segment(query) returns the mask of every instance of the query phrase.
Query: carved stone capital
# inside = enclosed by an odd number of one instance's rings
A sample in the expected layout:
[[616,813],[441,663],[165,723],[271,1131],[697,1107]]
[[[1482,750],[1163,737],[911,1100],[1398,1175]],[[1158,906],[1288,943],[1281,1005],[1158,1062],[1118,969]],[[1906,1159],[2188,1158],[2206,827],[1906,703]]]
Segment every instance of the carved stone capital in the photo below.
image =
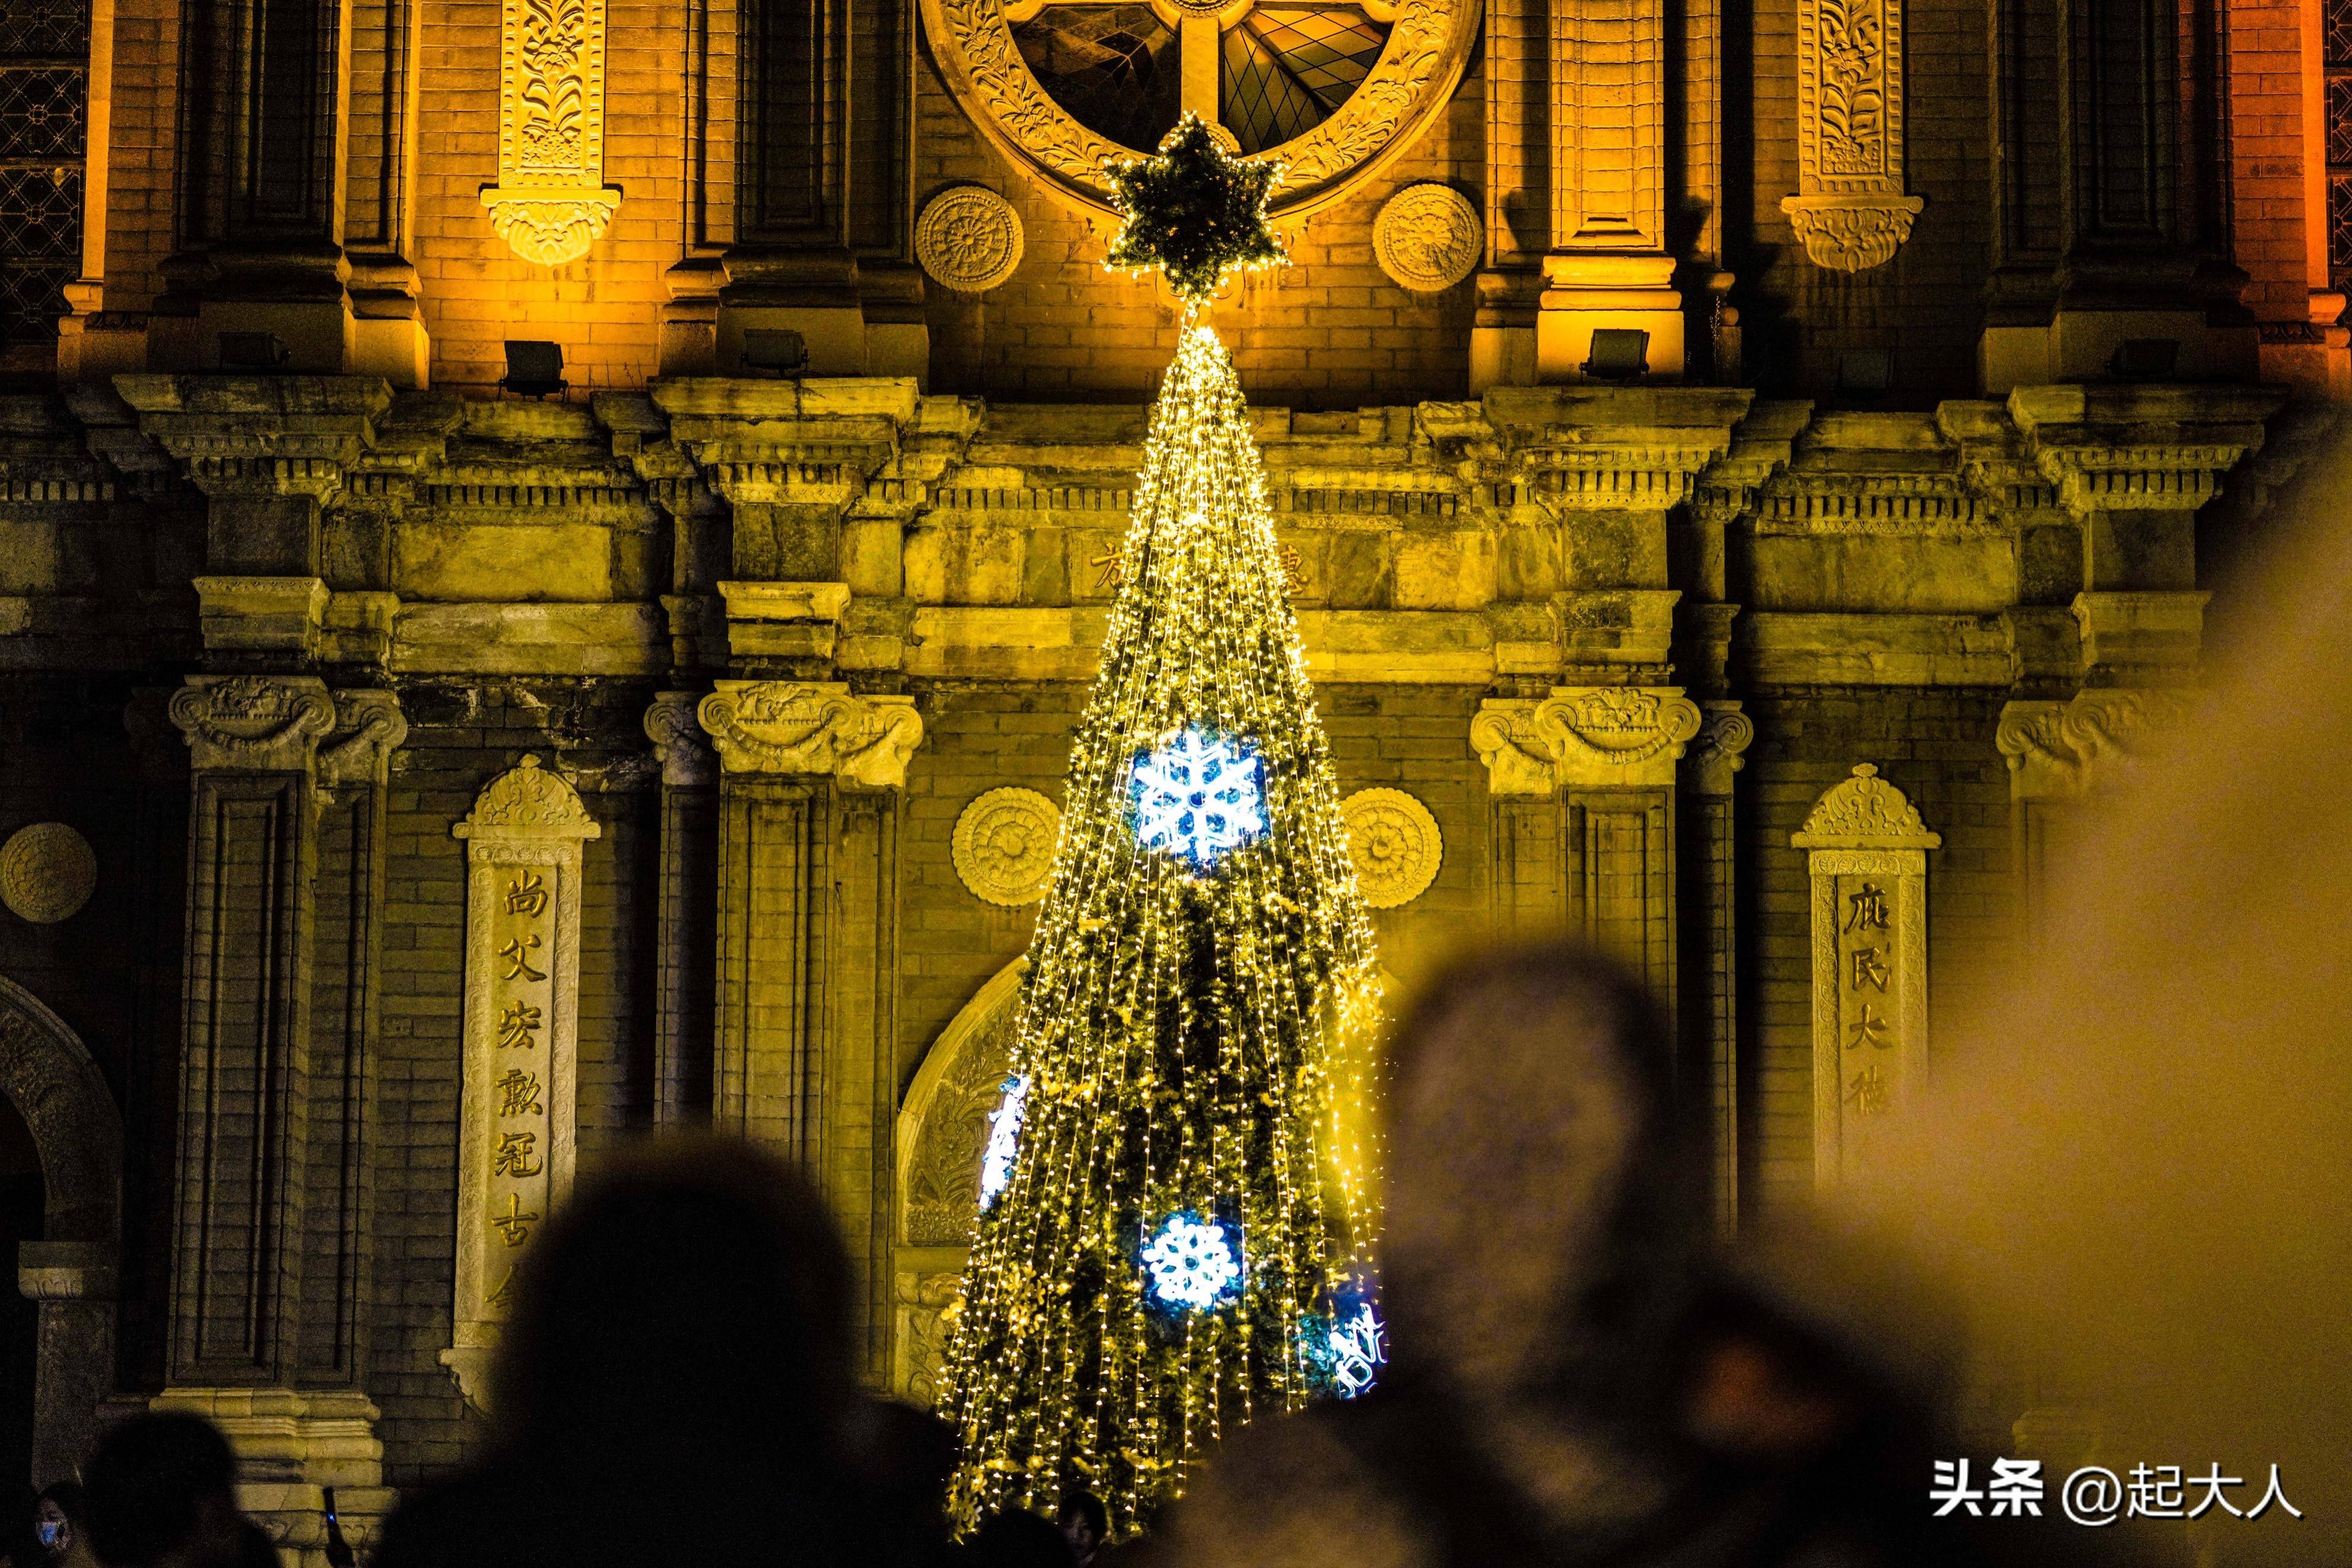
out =
[[336,725],[336,706],[323,682],[315,677],[247,674],[231,676],[194,675],[173,696],[167,712],[186,738],[194,769],[273,772],[306,772],[313,767],[319,743]]
[[695,714],[699,696],[691,692],[666,692],[658,694],[644,716],[644,728],[660,765],[666,788],[689,788],[709,785],[715,776],[713,755]]
[[317,759],[320,786],[324,789],[352,785],[384,785],[392,755],[404,740],[409,728],[395,692],[377,689],[352,689],[334,692],[337,723],[332,737],[320,749]]
[[1491,792],[1499,795],[1541,795],[1564,788],[1668,787],[1674,783],[1675,767],[1702,727],[1700,707],[1675,687],[1592,686],[1555,688],[1546,699],[1488,699],[1472,722],[1471,743],[1489,769]]
[[1856,273],[1885,264],[1908,237],[1924,201],[1918,196],[1875,194],[1791,196],[1782,198],[1781,207],[1812,262],[1822,268]]
[[923,724],[911,697],[901,695],[857,696],[841,683],[722,680],[698,707],[698,717],[713,741],[726,773],[831,776],[850,784],[877,789],[903,787],[907,764],[923,738]]
[[1721,797],[1733,794],[1733,776],[1744,767],[1743,753],[1754,738],[1753,722],[1741,711],[1738,701],[1722,700],[1703,703],[1704,716],[1698,733],[1685,755],[1683,771],[1685,789],[1697,795]]
[[2011,799],[2022,801],[2072,800],[2085,798],[2126,779],[2157,734],[2178,724],[2189,703],[2181,692],[2165,689],[2102,688],[2084,691],[2069,701],[2019,701],[2005,705],[1994,739],[2010,769]]

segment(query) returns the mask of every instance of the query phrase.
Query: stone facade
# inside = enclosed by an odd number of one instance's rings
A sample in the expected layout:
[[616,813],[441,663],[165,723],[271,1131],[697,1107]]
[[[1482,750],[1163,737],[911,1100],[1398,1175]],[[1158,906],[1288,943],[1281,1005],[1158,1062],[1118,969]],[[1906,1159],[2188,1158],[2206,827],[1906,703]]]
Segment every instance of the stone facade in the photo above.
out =
[[[93,0],[79,259],[52,337],[18,334],[0,426],[0,1088],[33,1134],[47,1204],[18,1272],[37,1310],[37,1479],[61,1474],[104,1410],[162,1400],[222,1419],[289,1550],[315,1553],[321,1486],[355,1528],[473,1445],[505,1251],[618,1138],[660,1123],[715,1121],[804,1160],[835,1204],[856,1262],[869,1377],[927,1391],[1022,956],[1173,317],[1149,283],[1108,275],[1082,85],[1031,74],[1054,5],[615,0],[537,11],[354,0],[346,48],[240,61],[246,34],[162,0]],[[2239,549],[2346,372],[2301,35],[2241,31],[2226,60],[2191,47],[2210,11],[2105,0],[2062,49],[2049,7],[1894,5],[1386,0],[1344,13],[1363,77],[1287,142],[1298,179],[1277,213],[1295,262],[1219,303],[1267,458],[1285,559],[1386,960],[1404,973],[1468,930],[1572,926],[1639,967],[1667,1002],[1724,1228],[1859,1166],[1841,1042],[1862,1014],[1853,946],[1822,947],[1821,902],[1885,871],[1903,945],[1886,1061],[1925,1061],[1950,975],[2034,940],[2038,866],[2115,788],[2197,674],[2215,560]],[[2142,139],[2072,170],[2042,137],[2144,32],[2204,87],[2153,99]],[[1286,35],[1246,5],[1155,24],[1172,94],[1263,140],[1248,95],[1220,90],[1221,47],[1279,59]],[[561,396],[501,394],[506,342],[561,347]],[[1895,843],[1830,821],[1860,779],[1908,802]],[[1599,331],[1643,332],[1643,372],[1612,381]],[[2197,140],[2221,104],[2268,150]],[[542,56],[509,32],[578,28]]]

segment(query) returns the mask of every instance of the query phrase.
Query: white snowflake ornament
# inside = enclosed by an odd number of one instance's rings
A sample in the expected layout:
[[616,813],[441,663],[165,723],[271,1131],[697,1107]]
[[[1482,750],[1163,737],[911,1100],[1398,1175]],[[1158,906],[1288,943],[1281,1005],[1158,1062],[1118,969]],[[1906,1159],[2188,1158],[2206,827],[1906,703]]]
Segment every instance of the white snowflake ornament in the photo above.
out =
[[1215,1305],[1237,1286],[1242,1271],[1238,1250],[1225,1225],[1213,1220],[1204,1221],[1191,1213],[1172,1215],[1143,1251],[1142,1260],[1150,1275],[1153,1293],[1165,1307],[1201,1312]]
[[1159,748],[1138,757],[1131,771],[1131,790],[1139,841],[1146,848],[1169,852],[1205,872],[1224,853],[1264,835],[1263,761],[1249,743],[1193,727],[1182,730]]

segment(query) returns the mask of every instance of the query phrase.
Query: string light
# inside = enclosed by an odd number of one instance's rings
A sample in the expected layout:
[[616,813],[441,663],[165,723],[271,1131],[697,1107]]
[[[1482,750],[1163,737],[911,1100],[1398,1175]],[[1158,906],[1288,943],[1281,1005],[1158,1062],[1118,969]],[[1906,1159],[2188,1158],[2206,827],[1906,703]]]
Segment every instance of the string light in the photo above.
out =
[[[1013,1030],[1012,1071],[1026,1088],[1008,1174],[978,1219],[940,1405],[963,1443],[949,1508],[960,1532],[1003,1506],[1054,1511],[1072,1487],[1097,1492],[1122,1537],[1184,1488],[1189,1471],[1223,1434],[1257,1415],[1294,1409],[1332,1388],[1309,1364],[1328,1353],[1335,1283],[1370,1258],[1377,1225],[1350,1134],[1369,1091],[1349,1030],[1370,1028],[1378,1011],[1372,932],[1348,854],[1336,784],[1280,563],[1265,476],[1230,355],[1207,326],[1188,322],[1154,407],[1097,682],[1072,746],[1063,831]],[[1234,1274],[1201,1309],[1171,1310],[1150,1259],[1174,1215],[1223,1237]],[[1197,1246],[1171,1288],[1199,1296],[1213,1271]],[[1137,784],[1183,800],[1142,810]],[[1232,793],[1195,802],[1206,784]]]

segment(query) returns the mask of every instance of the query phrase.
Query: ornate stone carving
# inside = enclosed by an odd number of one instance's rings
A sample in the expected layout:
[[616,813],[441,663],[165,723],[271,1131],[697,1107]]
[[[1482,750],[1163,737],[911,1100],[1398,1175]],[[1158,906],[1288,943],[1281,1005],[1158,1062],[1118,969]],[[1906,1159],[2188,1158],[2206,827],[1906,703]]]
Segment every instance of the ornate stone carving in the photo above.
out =
[[18,829],[0,848],[0,902],[24,920],[36,924],[55,924],[69,918],[86,904],[95,887],[98,867],[95,853],[83,835],[68,823],[48,821]]
[[643,725],[661,768],[664,785],[677,789],[709,784],[714,775],[712,752],[696,716],[697,695],[687,692],[667,692],[658,694],[644,716]]
[[898,1282],[898,1358],[895,1383],[902,1396],[920,1407],[935,1407],[943,1390],[945,1355],[961,1304],[963,1281],[961,1273],[941,1272],[926,1274],[900,1273]]
[[1994,740],[2010,768],[2012,800],[2080,800],[2128,767],[2156,733],[2177,724],[2188,707],[2185,695],[2167,689],[2099,688],[2082,692],[2069,702],[2011,702],[2004,707]]
[[970,1240],[979,1197],[980,1167],[986,1141],[988,1118],[1002,1100],[1017,1006],[1017,987],[991,998],[996,1004],[962,1040],[941,1040],[953,1051],[927,1103],[908,1169],[903,1238],[911,1246],[965,1246]]
[[[1479,0],[1402,0],[1386,46],[1370,74],[1330,117],[1279,149],[1286,172],[1271,208],[1276,216],[1298,218],[1334,202],[1411,139],[1449,99],[1477,34]],[[1110,213],[1105,161],[1150,150],[1121,148],[1089,131],[1049,96],[1024,59],[1000,0],[922,0],[923,25],[946,82],[969,116],[1016,166],[1035,171],[1045,191],[1089,215]]]
[[301,771],[311,767],[319,741],[335,727],[335,705],[323,683],[314,677],[228,676],[193,675],[170,701],[168,714],[188,740],[194,768],[200,770]]
[[575,1090],[582,845],[603,831],[571,786],[530,755],[483,788],[469,816],[451,830],[469,845],[461,1107],[458,1129],[458,1225],[452,1344],[439,1357],[468,1400],[486,1409],[482,1375],[510,1304],[509,1286],[523,1247],[569,1191],[576,1155]]
[[900,695],[854,696],[844,684],[721,680],[697,709],[700,724],[712,738],[726,773],[822,774],[869,788],[897,788],[904,785],[906,765],[922,740],[923,726],[910,697]]
[[1857,764],[1851,777],[1823,793],[1791,841],[1796,848],[1813,850],[1894,848],[1925,850],[1940,846],[1940,836],[1927,830],[1917,811],[1900,790],[1879,777],[1874,764]]
[[1439,292],[1464,281],[1475,267],[1484,249],[1483,225],[1477,209],[1461,193],[1440,183],[1425,183],[1404,187],[1383,205],[1373,225],[1373,251],[1381,268],[1399,286],[1416,292]]
[[371,689],[352,689],[334,693],[338,724],[333,737],[318,752],[318,780],[322,789],[363,783],[382,785],[386,779],[390,758],[405,738],[408,727],[394,692]]
[[504,0],[499,183],[480,192],[494,230],[523,259],[552,267],[578,259],[603,235],[621,201],[621,191],[603,184],[603,140],[605,81],[604,0]]
[[1678,687],[1557,687],[1547,699],[1487,699],[1473,721],[1470,740],[1490,772],[1490,792],[1500,795],[1545,794],[1562,787],[1671,786],[1675,764],[1701,727],[1701,711]]
[[1061,824],[1061,811],[1049,798],[1034,790],[1012,787],[992,789],[973,800],[959,816],[952,838],[953,861],[960,877],[975,896],[989,904],[1011,907],[1036,902],[1044,896],[1051,878]]
[[1905,194],[1903,0],[1799,0],[1799,192],[1780,204],[1815,266],[1849,272],[1883,265],[1907,237],[1923,200]]
[[1340,808],[1350,855],[1365,901],[1372,908],[1392,908],[1412,902],[1431,886],[1443,862],[1444,838],[1434,817],[1422,801],[1404,790],[1372,787],[1349,795]]
[[914,241],[917,259],[928,276],[945,287],[963,293],[982,294],[1010,279],[1024,255],[1024,237],[1018,214],[1003,197],[983,186],[961,185],[940,192],[927,204],[916,224]]
[[1871,1138],[1882,1118],[1904,1106],[1925,1071],[1927,1048],[1926,852],[1941,844],[1901,791],[1876,776],[1874,765],[1864,764],[1822,796],[1791,844],[1806,852],[1811,889],[1814,1145],[1817,1184],[1826,1186],[1858,1178],[1867,1171]]
[[1736,701],[1721,700],[1703,704],[1704,718],[1699,731],[1685,756],[1685,776],[1689,788],[1697,795],[1724,796],[1733,793],[1732,777],[1745,766],[1743,753],[1754,737],[1754,726]]

